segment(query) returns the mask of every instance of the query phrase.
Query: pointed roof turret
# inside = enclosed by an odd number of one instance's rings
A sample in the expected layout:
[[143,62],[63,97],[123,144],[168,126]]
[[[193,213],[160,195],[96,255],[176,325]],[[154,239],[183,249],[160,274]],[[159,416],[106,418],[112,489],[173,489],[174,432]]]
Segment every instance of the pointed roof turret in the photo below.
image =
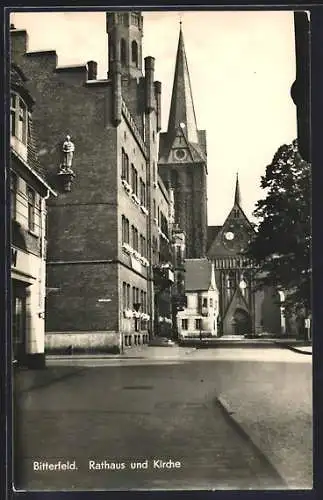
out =
[[236,175],[236,182],[235,191],[234,204],[240,206],[241,204],[241,196],[239,183],[238,172]]
[[189,143],[199,144],[199,140],[194,107],[190,80],[184,42],[182,28],[182,24],[180,21],[180,28],[174,78],[168,126],[168,134],[172,135],[177,131],[179,126],[182,127]]

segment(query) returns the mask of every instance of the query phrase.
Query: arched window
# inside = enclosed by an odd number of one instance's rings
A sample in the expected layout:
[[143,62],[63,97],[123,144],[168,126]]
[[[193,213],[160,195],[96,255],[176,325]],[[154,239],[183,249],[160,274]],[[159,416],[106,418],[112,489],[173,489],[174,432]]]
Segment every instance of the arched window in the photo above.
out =
[[136,41],[133,41],[131,46],[132,58],[132,63],[134,63],[137,68],[138,66],[138,45]]
[[121,64],[124,65],[125,65],[127,61],[126,52],[126,43],[125,39],[122,38],[120,42],[120,48]]

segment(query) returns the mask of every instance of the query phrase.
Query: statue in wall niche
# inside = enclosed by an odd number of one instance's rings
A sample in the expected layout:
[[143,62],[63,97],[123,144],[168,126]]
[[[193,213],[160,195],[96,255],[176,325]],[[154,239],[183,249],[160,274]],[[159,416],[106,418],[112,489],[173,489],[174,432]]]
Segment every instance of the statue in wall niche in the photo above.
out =
[[59,167],[58,176],[64,191],[68,192],[71,191],[71,187],[75,174],[72,168],[73,159],[75,148],[74,144],[71,140],[71,136],[67,135],[64,142],[63,141],[62,150],[63,160]]
[[67,135],[62,147],[63,155],[63,162],[61,166],[61,168],[65,170],[72,169],[72,165],[75,148],[74,144],[71,140],[71,136]]

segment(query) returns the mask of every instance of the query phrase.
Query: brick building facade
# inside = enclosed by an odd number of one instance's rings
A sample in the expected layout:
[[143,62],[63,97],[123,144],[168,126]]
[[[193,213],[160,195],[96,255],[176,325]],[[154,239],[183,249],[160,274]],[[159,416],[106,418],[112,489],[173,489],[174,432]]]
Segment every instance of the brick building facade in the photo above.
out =
[[[156,316],[155,306],[162,309],[162,318],[170,321],[171,315],[170,301],[165,300],[160,308],[156,296],[160,271],[170,262],[169,212],[170,196],[158,174],[157,163],[158,134],[160,130],[160,114],[161,84],[154,80],[154,58],[146,57],[142,66],[143,17],[140,12],[115,12],[106,14],[109,45],[109,65],[107,79],[97,79],[97,65],[94,60],[79,66],[58,67],[56,51],[28,52],[27,32],[11,30],[12,59],[21,66],[28,77],[37,102],[34,119],[34,124],[39,136],[39,149],[47,169],[47,177],[60,193],[56,199],[50,201],[48,211],[48,238],[47,287],[49,291],[46,307],[46,349],[53,351],[70,349],[95,350],[121,349],[134,344],[146,342],[153,333],[160,316]],[[58,174],[62,159],[62,144],[67,134],[71,136],[75,149],[70,187],[64,184]],[[165,291],[172,283],[171,271],[166,277]]]

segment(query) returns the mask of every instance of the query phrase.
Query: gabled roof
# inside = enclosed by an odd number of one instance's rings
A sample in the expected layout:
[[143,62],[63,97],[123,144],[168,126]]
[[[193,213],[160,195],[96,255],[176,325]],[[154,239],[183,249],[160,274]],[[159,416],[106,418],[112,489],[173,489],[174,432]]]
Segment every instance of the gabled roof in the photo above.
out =
[[229,250],[225,248],[222,241],[224,232],[228,230],[232,225],[237,229],[238,224],[240,233],[241,229],[245,234],[251,237],[255,232],[254,226],[251,223],[245,214],[241,206],[241,195],[238,175],[237,173],[235,188],[233,206],[225,220],[223,226],[210,226],[208,229],[208,244],[207,251],[208,257],[212,259],[216,257],[229,256],[233,257],[239,254],[240,252],[234,249]]
[[200,291],[204,291],[209,290],[212,284],[212,262],[206,258],[202,259],[185,259],[185,292]]

